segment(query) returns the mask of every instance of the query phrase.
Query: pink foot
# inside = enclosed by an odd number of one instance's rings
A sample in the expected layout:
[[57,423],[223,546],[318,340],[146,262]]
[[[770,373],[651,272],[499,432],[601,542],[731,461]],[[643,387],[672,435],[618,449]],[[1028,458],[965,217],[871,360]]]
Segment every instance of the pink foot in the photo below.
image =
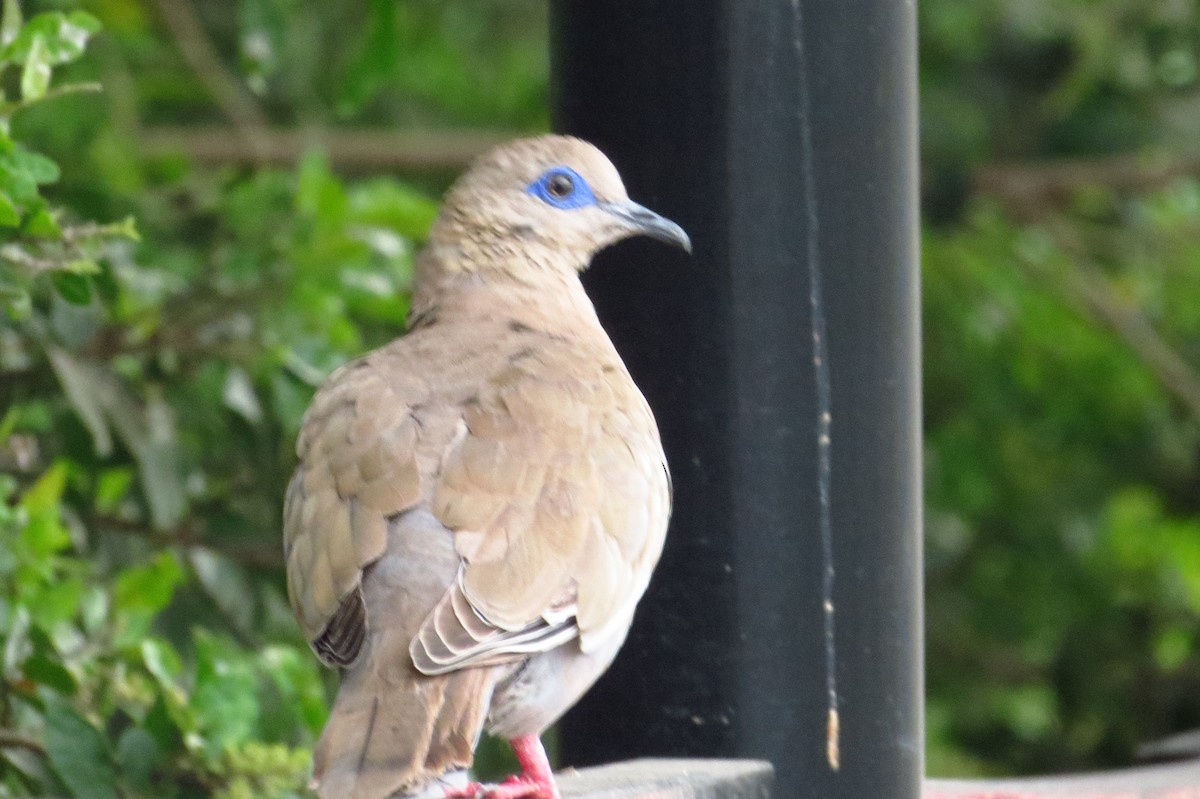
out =
[[498,784],[470,783],[460,789],[447,789],[446,794],[447,799],[558,799],[559,796],[554,785],[546,785],[529,780],[523,776],[513,776]]
[[530,735],[513,739],[511,743],[523,773],[510,777],[500,784],[470,783],[460,788],[448,788],[445,793],[446,799],[561,799],[546,754],[538,736]]

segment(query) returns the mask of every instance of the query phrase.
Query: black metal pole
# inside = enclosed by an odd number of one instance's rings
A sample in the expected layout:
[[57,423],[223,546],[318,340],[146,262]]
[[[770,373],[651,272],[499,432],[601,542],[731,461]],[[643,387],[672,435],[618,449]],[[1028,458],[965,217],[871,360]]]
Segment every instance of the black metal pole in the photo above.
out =
[[[555,124],[593,141],[613,157],[636,199],[680,222],[693,236],[696,255],[690,262],[648,242],[631,242],[603,255],[586,278],[597,308],[660,419],[676,486],[676,510],[666,552],[619,662],[561,727],[563,760],[574,765],[649,755],[752,756],[774,761],[777,797],[917,797],[923,763],[917,225],[915,5],[901,0],[647,0],[605,3],[556,0],[551,4]],[[841,729],[831,750],[827,734],[834,704]]]

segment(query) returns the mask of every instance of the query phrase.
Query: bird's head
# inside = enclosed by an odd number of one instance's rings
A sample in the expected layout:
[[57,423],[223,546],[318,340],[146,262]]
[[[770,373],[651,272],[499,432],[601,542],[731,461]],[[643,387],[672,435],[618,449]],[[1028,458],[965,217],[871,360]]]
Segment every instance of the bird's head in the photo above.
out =
[[498,257],[502,260],[525,253],[557,263],[544,265],[582,271],[598,250],[628,237],[645,235],[691,251],[690,239],[680,226],[629,199],[617,169],[598,149],[584,141],[568,136],[549,135],[515,141],[499,146],[477,160],[448,193],[430,243],[468,242],[479,257]]

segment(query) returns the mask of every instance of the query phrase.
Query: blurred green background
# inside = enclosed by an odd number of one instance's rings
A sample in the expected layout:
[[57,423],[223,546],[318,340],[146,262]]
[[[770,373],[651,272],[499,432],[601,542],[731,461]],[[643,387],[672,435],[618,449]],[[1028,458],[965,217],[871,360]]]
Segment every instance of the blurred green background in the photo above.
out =
[[[413,258],[448,180],[487,143],[548,126],[545,3],[520,0],[449,4],[430,0],[230,0],[4,0],[0,50],[0,582],[0,797],[299,797],[332,682],[297,636],[280,573],[279,511],[299,419],[316,384],[337,364],[401,330]],[[1200,723],[1200,3],[1188,0],[926,0],[920,4],[927,495],[928,749],[931,775],[1010,774],[1112,766],[1131,762],[1139,744]]]

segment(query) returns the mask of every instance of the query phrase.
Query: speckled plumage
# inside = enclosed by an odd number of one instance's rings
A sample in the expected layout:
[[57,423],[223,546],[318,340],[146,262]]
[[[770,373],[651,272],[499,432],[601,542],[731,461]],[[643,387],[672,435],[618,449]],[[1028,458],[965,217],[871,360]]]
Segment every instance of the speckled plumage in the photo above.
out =
[[[285,500],[284,528],[289,594],[297,618],[319,657],[344,669],[341,689],[315,754],[315,779],[321,799],[375,799],[438,790],[439,781],[469,766],[482,727],[511,739],[539,734],[573,704],[609,664],[621,643],[662,548],[670,507],[669,479],[654,417],[603,330],[577,276],[598,248],[645,230],[631,223],[625,191],[615,169],[597,149],[575,138],[548,136],[505,144],[482,158],[451,189],[418,264],[409,333],[331,374],[309,408],[297,446],[300,461]],[[597,202],[568,210],[552,206],[527,190],[545,171],[565,164],[586,181]],[[668,236],[686,246],[681,230]]]

